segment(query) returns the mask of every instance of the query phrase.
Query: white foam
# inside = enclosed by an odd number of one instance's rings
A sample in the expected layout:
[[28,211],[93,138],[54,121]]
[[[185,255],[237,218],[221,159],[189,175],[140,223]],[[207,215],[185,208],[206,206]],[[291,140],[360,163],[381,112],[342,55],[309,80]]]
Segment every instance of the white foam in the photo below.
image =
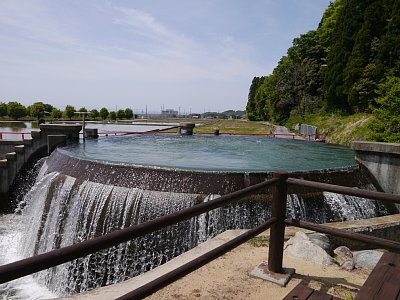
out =
[[[0,264],[3,265],[23,258],[18,253],[18,249],[20,245],[22,234],[20,226],[24,222],[22,216],[14,215],[2,215],[0,218]],[[0,299],[11,299],[26,300],[49,299],[58,297],[58,296],[51,292],[45,287],[39,285],[33,277],[29,275],[0,285]]]

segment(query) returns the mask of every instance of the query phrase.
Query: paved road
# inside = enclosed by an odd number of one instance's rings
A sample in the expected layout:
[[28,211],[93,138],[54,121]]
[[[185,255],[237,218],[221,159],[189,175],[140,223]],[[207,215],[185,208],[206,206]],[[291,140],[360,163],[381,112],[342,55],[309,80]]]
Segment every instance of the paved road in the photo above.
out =
[[274,126],[273,133],[276,134],[290,134],[289,130],[286,127],[278,125],[272,125]]
[[305,137],[301,136],[295,134],[290,132],[285,126],[275,125],[274,125],[273,134],[278,134],[274,137],[279,138],[291,139],[302,140],[307,140]]

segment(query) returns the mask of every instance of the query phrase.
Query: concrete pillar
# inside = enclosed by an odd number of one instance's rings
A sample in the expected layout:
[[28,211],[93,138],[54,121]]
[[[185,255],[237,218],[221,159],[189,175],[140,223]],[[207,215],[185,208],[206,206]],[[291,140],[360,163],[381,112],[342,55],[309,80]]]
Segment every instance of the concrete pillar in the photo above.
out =
[[13,182],[15,178],[17,171],[16,156],[18,155],[14,152],[9,152],[11,153],[6,153],[6,158],[8,162],[8,186],[10,186]]
[[195,123],[180,123],[179,127],[178,132],[180,135],[193,135],[193,128],[195,127]]
[[89,138],[98,138],[98,129],[96,128],[87,128],[85,129],[86,135],[86,137]]
[[31,148],[32,153],[29,154],[31,155],[39,149],[45,146],[47,141],[47,139],[44,139],[44,135],[39,131],[31,131],[32,141],[32,150]]
[[48,154],[52,154],[50,153],[59,146],[63,146],[65,145],[67,140],[67,136],[65,135],[48,135],[47,138]]
[[8,181],[8,163],[7,159],[1,159],[0,162],[0,193],[4,193],[8,192],[9,185]]
[[25,158],[25,146],[23,145],[19,145],[14,147],[16,155],[16,164],[17,172],[20,170],[26,161]]
[[31,135],[32,139],[40,139],[41,137],[41,132],[39,131],[31,131]]

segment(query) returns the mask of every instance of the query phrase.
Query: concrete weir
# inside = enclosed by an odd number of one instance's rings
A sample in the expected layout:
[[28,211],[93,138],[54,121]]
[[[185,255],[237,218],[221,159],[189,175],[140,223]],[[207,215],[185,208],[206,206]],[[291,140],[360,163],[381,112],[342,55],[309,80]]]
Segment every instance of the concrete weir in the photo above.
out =
[[[233,192],[251,185],[259,183],[273,176],[271,172],[256,172],[252,173],[244,172],[195,171],[150,167],[146,167],[131,165],[113,164],[81,159],[72,156],[66,153],[62,150],[57,149],[47,160],[48,172],[56,172],[73,177],[81,181],[89,181],[104,184],[130,188],[138,188],[146,190],[172,192],[179,193],[210,194],[217,194],[221,195]],[[348,186],[362,186],[369,183],[369,178],[365,176],[362,169],[356,167],[319,170],[314,171],[294,172],[290,173],[291,177],[309,180]],[[288,193],[309,192],[307,190],[290,187]]]
[[69,141],[74,141],[79,140],[79,133],[82,128],[82,125],[58,124],[40,124],[40,131],[32,131],[31,134],[32,138],[24,140],[0,140],[0,194],[6,194],[20,169],[34,156],[44,156],[50,154],[57,146],[64,145]]

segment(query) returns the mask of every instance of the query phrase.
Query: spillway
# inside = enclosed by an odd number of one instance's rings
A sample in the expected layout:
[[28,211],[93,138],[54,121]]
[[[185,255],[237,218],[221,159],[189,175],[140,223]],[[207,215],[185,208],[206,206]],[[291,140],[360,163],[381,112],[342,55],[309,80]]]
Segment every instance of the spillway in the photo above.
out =
[[[346,148],[323,144],[285,141],[279,142],[263,137],[245,137],[241,138],[156,136],[131,136],[86,141],[85,144],[71,145],[53,152],[43,165],[39,173],[35,184],[20,204],[18,218],[24,220],[15,242],[19,256],[27,257],[79,242],[180,210],[262,181],[272,176],[271,171],[285,168],[292,172],[292,176],[313,180],[374,189],[369,180],[355,164],[352,152]],[[36,281],[58,296],[76,293],[119,282],[140,274],[160,265],[204,241],[228,229],[251,228],[263,222],[270,214],[269,193],[250,196],[235,204],[208,212],[194,218],[134,240],[39,273],[33,276]],[[288,201],[288,215],[319,223],[372,217],[387,214],[392,209],[374,201],[329,193],[289,190]]]

